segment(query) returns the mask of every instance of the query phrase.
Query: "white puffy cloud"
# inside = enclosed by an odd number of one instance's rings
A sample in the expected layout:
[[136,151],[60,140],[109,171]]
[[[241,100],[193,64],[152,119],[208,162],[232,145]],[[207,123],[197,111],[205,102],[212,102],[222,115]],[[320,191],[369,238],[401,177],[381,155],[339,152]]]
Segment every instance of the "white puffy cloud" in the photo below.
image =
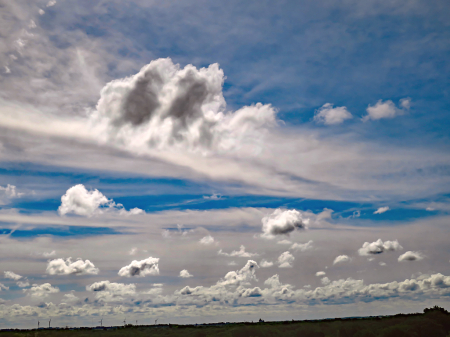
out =
[[337,107],[333,108],[333,104],[329,103],[326,103],[319,109],[315,112],[314,121],[317,123],[328,125],[334,125],[343,123],[345,120],[353,118],[352,114],[349,112],[345,106],[341,107]]
[[232,257],[240,257],[247,258],[255,256],[257,256],[260,254],[247,252],[245,250],[245,246],[241,244],[240,249],[241,250],[237,251],[235,250],[230,253],[223,252],[223,251],[221,248],[218,252],[219,255],[222,255]]
[[45,283],[40,285],[36,284],[33,284],[31,288],[22,290],[30,296],[36,298],[44,298],[50,295],[51,294],[60,292],[58,287],[54,287],[49,283]]
[[290,210],[276,209],[273,213],[263,218],[262,221],[263,224],[262,229],[263,232],[262,237],[270,239],[275,237],[278,235],[288,235],[292,232],[297,229],[306,229],[310,219],[304,219],[301,212],[294,209]]
[[65,215],[70,213],[89,217],[95,215],[101,214],[106,211],[114,211],[121,215],[136,215],[144,213],[144,211],[135,207],[128,212],[124,209],[122,204],[117,204],[112,200],[107,199],[101,192],[96,189],[92,191],[88,191],[83,184],[78,184],[68,189],[65,194],[61,198],[61,204],[58,209],[59,215]]
[[16,186],[8,184],[4,187],[0,186],[0,205],[2,205],[8,203],[10,199],[23,197],[24,193],[17,192],[16,187]]
[[279,256],[277,262],[279,264],[279,268],[292,268],[292,263],[294,262],[295,258],[289,251],[286,251]]
[[324,277],[322,279],[321,277],[321,282],[323,285],[327,285],[332,282],[330,280],[328,277]]
[[194,276],[192,275],[187,271],[189,270],[183,269],[185,270],[181,270],[179,276],[179,277],[184,278],[189,278]]
[[102,300],[106,302],[113,301],[121,301],[124,297],[128,296],[132,296],[136,294],[136,288],[135,284],[127,284],[110,282],[109,280],[104,281],[96,282],[88,286],[86,286],[86,290],[91,291],[96,293],[96,299]]
[[273,266],[274,263],[270,261],[268,261],[264,259],[260,262],[259,266],[263,268],[267,268]]
[[239,149],[246,146],[259,147],[259,141],[267,128],[276,124],[275,111],[270,105],[258,104],[240,109],[235,112],[225,112],[225,101],[222,94],[224,75],[217,63],[205,68],[198,69],[191,65],[187,65],[182,69],[170,59],[156,59],[141,69],[136,75],[110,82],[102,89],[96,110],[92,115],[90,121],[92,128],[103,142],[114,143],[139,151],[144,151],[150,148],[158,150],[182,150],[192,152],[208,153],[210,149],[221,152]]
[[390,209],[390,207],[388,206],[383,206],[385,207],[381,207],[376,210],[373,214],[380,214],[384,213]]
[[5,271],[4,273],[4,277],[8,279],[11,279],[17,281],[21,279],[22,277],[22,276],[15,273],[11,271]]
[[302,252],[304,252],[313,248],[313,241],[311,240],[307,242],[302,244],[298,243],[294,243],[290,248],[290,249]]
[[406,261],[418,261],[423,259],[424,257],[424,255],[420,252],[412,251],[408,251],[403,254],[399,256],[398,260],[399,262]]
[[395,251],[403,249],[403,248],[399,243],[397,240],[391,241],[387,241],[383,242],[380,238],[376,241],[371,243],[367,242],[364,242],[363,246],[358,251],[359,255],[364,256],[368,256],[373,255],[380,254],[386,251]]
[[397,108],[394,103],[390,100],[384,102],[380,99],[374,106],[370,106],[366,109],[367,115],[363,117],[363,121],[384,119],[385,118],[393,118],[399,115],[403,114],[410,108],[411,102],[410,98],[405,98],[400,101],[400,107],[402,108]]
[[350,261],[350,258],[346,255],[340,255],[336,257],[333,263],[333,265],[335,264],[342,263]]
[[55,5],[56,3],[56,1],[55,0],[51,0],[47,3],[46,7],[51,7]]
[[209,236],[206,236],[200,239],[199,242],[204,245],[209,245],[213,244],[215,240],[214,239],[211,235],[207,235]]
[[49,261],[47,267],[46,272],[51,275],[75,275],[94,274],[98,274],[99,270],[93,263],[88,260],[82,261],[84,260],[79,259],[73,263],[70,257],[65,260],[61,258]]
[[150,257],[141,261],[134,260],[128,265],[121,268],[118,273],[119,276],[130,277],[143,277],[149,275],[159,275],[159,258]]
[[287,245],[291,245],[292,243],[292,241],[285,239],[283,240],[281,240],[276,243],[278,244]]
[[9,287],[5,286],[4,284],[0,283],[0,291],[3,290],[9,290]]
[[30,284],[28,280],[24,280],[26,281],[17,281],[16,284],[18,286],[21,288],[24,288],[29,286]]
[[317,277],[321,277],[326,275],[326,272],[322,271],[320,271],[315,274]]

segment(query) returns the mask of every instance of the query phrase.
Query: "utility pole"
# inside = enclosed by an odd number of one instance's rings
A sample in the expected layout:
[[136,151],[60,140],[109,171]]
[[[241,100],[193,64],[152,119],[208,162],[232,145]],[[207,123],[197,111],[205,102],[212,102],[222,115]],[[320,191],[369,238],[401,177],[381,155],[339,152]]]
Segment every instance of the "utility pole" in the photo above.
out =
[[103,319],[100,320],[101,328],[102,326],[102,321]]
[[50,318],[49,323],[49,327],[50,329],[51,320]]
[[136,320],[136,325],[138,325],[138,320]]
[[158,319],[155,320],[155,326],[157,323]]
[[38,321],[38,328],[39,330],[40,322],[40,321]]
[[123,322],[125,327],[126,324],[126,317]]

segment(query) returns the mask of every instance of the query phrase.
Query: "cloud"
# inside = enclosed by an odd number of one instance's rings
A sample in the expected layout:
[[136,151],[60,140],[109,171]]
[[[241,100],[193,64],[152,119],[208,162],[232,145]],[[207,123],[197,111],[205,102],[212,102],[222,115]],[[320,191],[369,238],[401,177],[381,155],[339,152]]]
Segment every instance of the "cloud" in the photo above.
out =
[[265,268],[272,267],[274,263],[266,260],[264,258],[262,261],[261,259],[260,265],[259,263],[260,267]]
[[56,251],[54,250],[50,251],[52,252],[45,252],[41,254],[45,257],[51,257],[55,255],[56,255]]
[[214,239],[211,235],[207,235],[209,236],[206,236],[200,239],[199,242],[204,245],[209,245],[213,244],[215,240]]
[[21,279],[22,277],[22,276],[15,273],[11,271],[5,271],[4,274],[4,278],[11,279],[17,281]]
[[403,98],[405,99],[400,100],[400,107],[402,108],[397,108],[394,103],[390,100],[384,102],[380,99],[374,106],[370,106],[366,109],[367,115],[363,117],[363,121],[384,119],[385,118],[393,118],[397,116],[405,113],[410,107],[411,103],[411,99],[407,98]]
[[422,253],[415,251],[408,251],[403,254],[399,256],[398,260],[399,262],[406,261],[419,261],[423,259],[424,257]]
[[243,245],[241,245],[239,251],[233,251],[230,253],[223,252],[221,248],[218,252],[219,255],[222,255],[232,257],[242,257],[247,258],[255,256],[257,256],[260,254],[247,252],[245,250],[245,246]]
[[91,125],[101,139],[105,142],[120,144],[138,151],[150,148],[160,150],[182,150],[192,152],[207,153],[211,150],[220,152],[233,150],[249,144],[251,146],[258,143],[265,129],[276,124],[275,111],[270,105],[258,104],[240,109],[235,112],[225,112],[225,101],[222,94],[224,75],[217,63],[205,68],[198,69],[191,65],[187,65],[182,69],[170,59],[156,59],[141,69],[136,75],[110,82],[102,89],[96,110],[91,117]]
[[314,118],[314,122],[327,125],[335,125],[343,123],[345,120],[353,118],[352,114],[348,111],[346,107],[339,107],[333,108],[333,104],[329,103],[326,103],[319,109],[315,112]]
[[320,271],[315,274],[317,277],[321,277],[326,275],[326,272],[322,271]]
[[387,241],[383,242],[380,238],[376,241],[371,243],[367,242],[364,243],[362,247],[358,251],[359,255],[364,256],[368,256],[382,253],[385,251],[395,251],[403,249],[403,248],[399,243],[397,240],[391,241]]
[[50,7],[54,6],[57,2],[55,0],[51,0],[47,3],[46,7]]
[[313,241],[311,240],[306,243],[301,244],[299,243],[294,243],[290,248],[290,249],[302,252],[313,249]]
[[385,207],[381,207],[376,210],[373,214],[381,214],[389,210],[391,208],[388,206],[383,206]]
[[281,240],[276,243],[278,244],[286,245],[290,245],[293,243],[289,240],[286,239],[282,240]]
[[0,291],[3,290],[9,290],[9,287],[5,286],[4,284],[0,283]]
[[130,277],[143,277],[149,275],[159,275],[159,258],[150,257],[140,261],[134,260],[128,265],[120,269],[118,273],[119,276]]
[[310,219],[303,219],[302,214],[298,211],[294,209],[290,210],[276,209],[273,213],[263,218],[262,221],[263,224],[262,229],[263,232],[262,237],[266,238],[271,239],[279,235],[288,235],[292,232],[297,229],[306,229]]
[[179,277],[184,278],[189,278],[194,276],[192,275],[188,272],[189,271],[185,269],[181,271],[180,272]]
[[96,282],[88,286],[86,286],[86,290],[91,291],[96,293],[96,299],[106,301],[104,302],[115,301],[121,301],[126,296],[132,296],[136,294],[136,288],[135,284],[127,284],[110,282],[108,279],[104,281]]
[[323,285],[327,285],[331,283],[330,279],[327,277],[323,277],[322,279],[321,277],[321,282]]
[[30,284],[28,280],[24,280],[26,281],[20,281],[16,282],[16,285],[20,287],[20,288],[24,288],[29,286]]
[[340,255],[336,257],[333,263],[333,265],[335,264],[342,263],[350,261],[350,258],[346,255]]
[[37,298],[44,298],[52,294],[60,292],[58,287],[54,287],[49,283],[45,283],[40,285],[37,284],[33,284],[31,288],[27,289],[23,289],[23,291],[29,295],[29,296]]
[[98,274],[99,270],[93,263],[88,260],[84,261],[80,259],[74,262],[72,262],[70,257],[65,260],[65,261],[61,258],[49,261],[47,267],[46,272],[51,275],[73,275]]
[[65,194],[61,198],[61,204],[58,209],[59,215],[74,214],[91,217],[91,216],[101,214],[106,211],[114,211],[121,215],[135,215],[144,213],[144,211],[135,207],[128,212],[124,209],[122,204],[116,204],[113,200],[109,200],[100,192],[96,189],[92,191],[88,191],[83,184],[78,184],[68,189]]
[[289,251],[286,251],[279,256],[277,262],[279,264],[279,268],[292,268],[292,263],[294,262],[295,258]]
[[4,187],[0,186],[0,205],[4,205],[10,201],[10,199],[18,198],[22,197],[25,193],[17,192],[16,187],[16,186],[8,184]]

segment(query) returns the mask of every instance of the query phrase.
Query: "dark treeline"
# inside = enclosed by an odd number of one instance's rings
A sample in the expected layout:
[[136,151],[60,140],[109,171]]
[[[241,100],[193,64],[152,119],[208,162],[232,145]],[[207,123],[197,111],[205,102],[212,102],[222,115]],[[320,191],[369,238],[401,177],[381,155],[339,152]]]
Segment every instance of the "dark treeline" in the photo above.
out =
[[166,325],[138,326],[128,325],[124,327],[61,329],[17,330],[0,331],[0,337],[23,337],[27,336],[34,337],[46,337],[67,336],[71,337],[96,336],[114,337],[123,336],[137,337],[146,336],[226,337],[270,337],[274,336],[287,337],[291,336],[306,337],[432,337],[450,337],[450,313],[442,308],[436,306],[426,310],[420,314],[400,314],[393,316],[335,319],[307,321],[262,322],[254,323],[223,323],[199,325]]

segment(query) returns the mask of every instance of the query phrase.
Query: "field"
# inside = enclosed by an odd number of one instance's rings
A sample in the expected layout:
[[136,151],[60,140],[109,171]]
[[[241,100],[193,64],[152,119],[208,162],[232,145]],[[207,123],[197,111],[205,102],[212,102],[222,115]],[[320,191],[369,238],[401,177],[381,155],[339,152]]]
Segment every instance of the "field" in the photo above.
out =
[[170,325],[138,326],[128,325],[124,327],[108,327],[93,329],[89,328],[67,329],[12,330],[4,330],[0,331],[0,337],[50,337],[63,336],[76,337],[99,336],[111,337],[128,336],[137,337],[150,336],[223,337],[269,337],[273,336],[286,337],[292,336],[307,337],[434,337],[450,337],[450,313],[438,306],[430,309],[426,309],[420,314],[414,314],[376,317],[336,319],[309,321],[293,321],[246,323],[222,323],[202,325]]

